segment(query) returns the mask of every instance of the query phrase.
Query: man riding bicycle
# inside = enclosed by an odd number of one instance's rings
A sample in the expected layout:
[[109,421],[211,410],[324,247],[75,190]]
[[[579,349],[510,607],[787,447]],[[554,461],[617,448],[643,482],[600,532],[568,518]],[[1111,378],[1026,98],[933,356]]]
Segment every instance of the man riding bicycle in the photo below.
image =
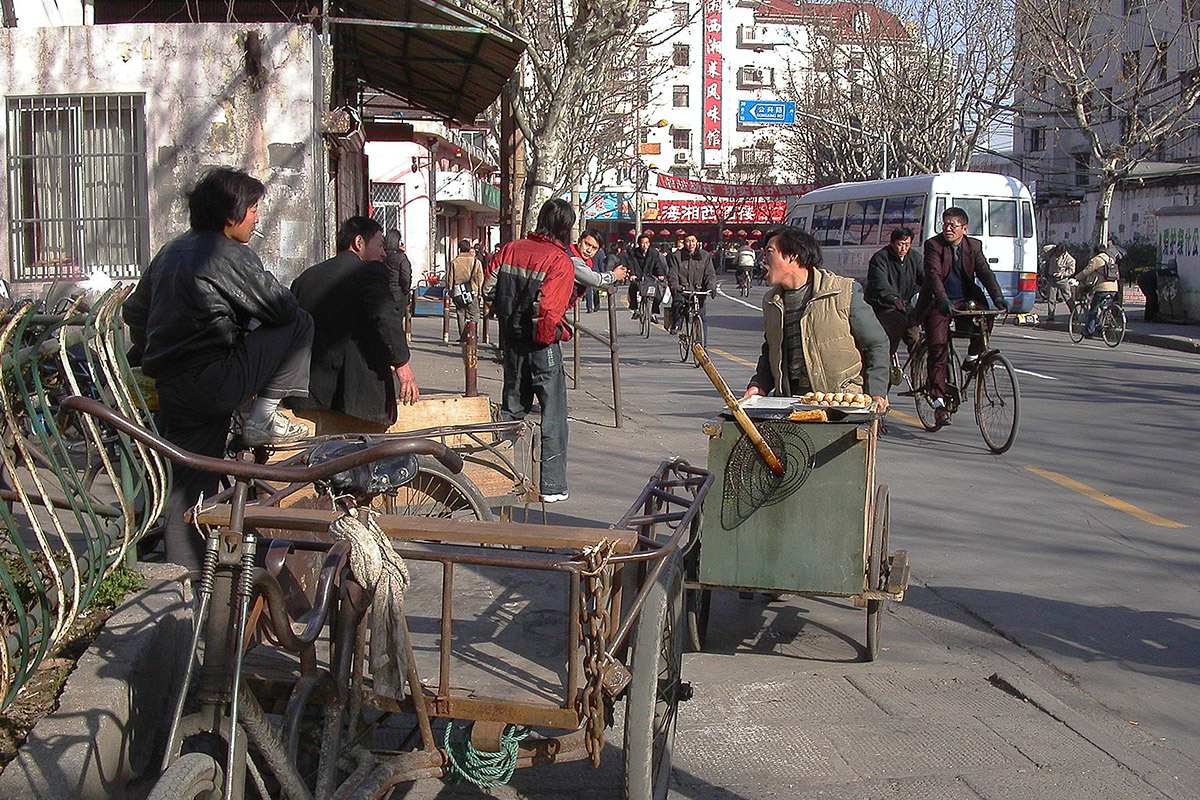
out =
[[[689,234],[684,240],[684,247],[668,257],[668,281],[673,299],[672,318],[672,333],[677,332],[687,306],[686,292],[696,292],[715,293],[716,285],[716,274],[711,255],[707,252],[699,248],[697,236]],[[705,297],[700,297],[700,310],[703,315]]]
[[738,251],[736,255],[737,277],[737,286],[741,288],[750,284],[757,256],[754,250],[748,243],[744,243]]
[[1113,242],[1107,248],[1097,253],[1084,268],[1075,274],[1068,282],[1073,286],[1086,285],[1083,281],[1090,278],[1095,281],[1090,290],[1090,307],[1082,336],[1086,338],[1093,338],[1099,317],[1099,310],[1102,305],[1115,299],[1120,287],[1118,260],[1126,254],[1125,250]]

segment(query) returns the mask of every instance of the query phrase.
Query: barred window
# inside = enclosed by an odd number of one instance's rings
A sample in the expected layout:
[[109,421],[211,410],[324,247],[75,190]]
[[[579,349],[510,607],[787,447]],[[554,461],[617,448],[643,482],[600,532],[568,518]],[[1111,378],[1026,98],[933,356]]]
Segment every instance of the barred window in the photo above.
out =
[[79,279],[100,267],[112,278],[137,278],[149,259],[149,236],[144,107],[143,95],[62,95],[7,98],[7,112],[10,245],[15,280]]

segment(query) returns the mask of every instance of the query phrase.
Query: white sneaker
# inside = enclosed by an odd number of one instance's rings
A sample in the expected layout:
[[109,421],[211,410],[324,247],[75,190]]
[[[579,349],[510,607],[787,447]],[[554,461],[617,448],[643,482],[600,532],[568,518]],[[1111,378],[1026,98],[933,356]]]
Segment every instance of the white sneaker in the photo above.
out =
[[546,503],[554,503],[564,501],[569,498],[569,493],[565,492],[560,493],[546,494],[541,495],[541,502]]
[[267,445],[278,445],[294,443],[308,438],[310,432],[303,424],[289,419],[276,411],[268,420],[262,421],[248,419],[243,423],[242,436],[243,444],[249,447]]

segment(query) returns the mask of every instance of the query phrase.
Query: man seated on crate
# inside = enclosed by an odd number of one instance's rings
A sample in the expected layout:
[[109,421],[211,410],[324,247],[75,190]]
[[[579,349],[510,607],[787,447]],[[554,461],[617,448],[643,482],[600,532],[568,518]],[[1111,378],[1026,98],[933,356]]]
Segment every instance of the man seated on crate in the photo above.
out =
[[410,355],[404,330],[403,313],[383,258],[385,237],[379,223],[361,215],[343,221],[336,238],[338,254],[308,269],[294,280],[291,288],[301,306],[312,315],[314,326],[309,399],[292,405],[338,412],[362,422],[361,432],[382,432],[397,420],[397,399],[408,405],[419,400],[419,387],[409,363]]
[[[313,322],[291,293],[266,270],[256,253],[247,246],[257,224],[259,202],[266,190],[263,184],[243,171],[220,167],[207,173],[187,195],[191,230],[162,246],[122,308],[132,339],[129,361],[156,381],[161,435],[181,448],[210,457],[223,458],[235,409],[254,401],[240,434],[246,445],[282,444],[302,440],[308,430],[276,412],[283,397],[307,395]],[[163,530],[167,559],[199,573],[201,541],[182,516],[203,495],[210,496],[217,491],[221,476],[172,464],[173,482],[164,513]]]
[[[1002,294],[996,278],[983,254],[981,240],[966,236],[969,220],[966,211],[958,207],[950,207],[943,213],[941,233],[927,240],[924,245],[924,278],[915,313],[923,322],[928,351],[928,378],[932,395],[936,428],[950,424],[950,415],[944,401],[947,394],[950,324],[954,310],[964,310],[971,302],[980,308],[988,308],[983,292],[976,283],[976,278],[983,283],[997,308],[1008,311],[1011,305]],[[967,358],[962,363],[969,370],[983,352],[984,328],[990,332],[992,320],[988,317],[981,326],[972,320],[955,328],[971,334]]]
[[821,268],[823,255],[815,238],[796,227],[784,226],[768,231],[762,240],[769,288],[763,300],[764,340],[756,371],[743,397],[758,395],[800,396],[811,391],[864,393],[872,396],[884,410],[887,406],[889,339],[864,297],[859,283]]

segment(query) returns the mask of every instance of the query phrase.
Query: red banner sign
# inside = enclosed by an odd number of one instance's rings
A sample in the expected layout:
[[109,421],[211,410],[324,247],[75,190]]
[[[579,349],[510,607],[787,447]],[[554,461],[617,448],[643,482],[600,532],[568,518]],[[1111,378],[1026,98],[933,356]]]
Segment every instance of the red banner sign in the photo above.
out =
[[710,197],[747,198],[788,197],[799,196],[820,187],[820,183],[769,185],[733,184],[693,180],[664,174],[657,174],[657,186],[684,193],[702,195]]
[[661,200],[647,204],[645,219],[666,223],[708,223],[762,225],[782,224],[786,211],[786,201],[695,200],[677,201]]
[[722,21],[721,0],[704,0],[703,79],[704,102],[703,135],[703,149],[708,150],[720,150],[722,146],[722,108],[721,103],[722,81],[722,57],[721,53]]

